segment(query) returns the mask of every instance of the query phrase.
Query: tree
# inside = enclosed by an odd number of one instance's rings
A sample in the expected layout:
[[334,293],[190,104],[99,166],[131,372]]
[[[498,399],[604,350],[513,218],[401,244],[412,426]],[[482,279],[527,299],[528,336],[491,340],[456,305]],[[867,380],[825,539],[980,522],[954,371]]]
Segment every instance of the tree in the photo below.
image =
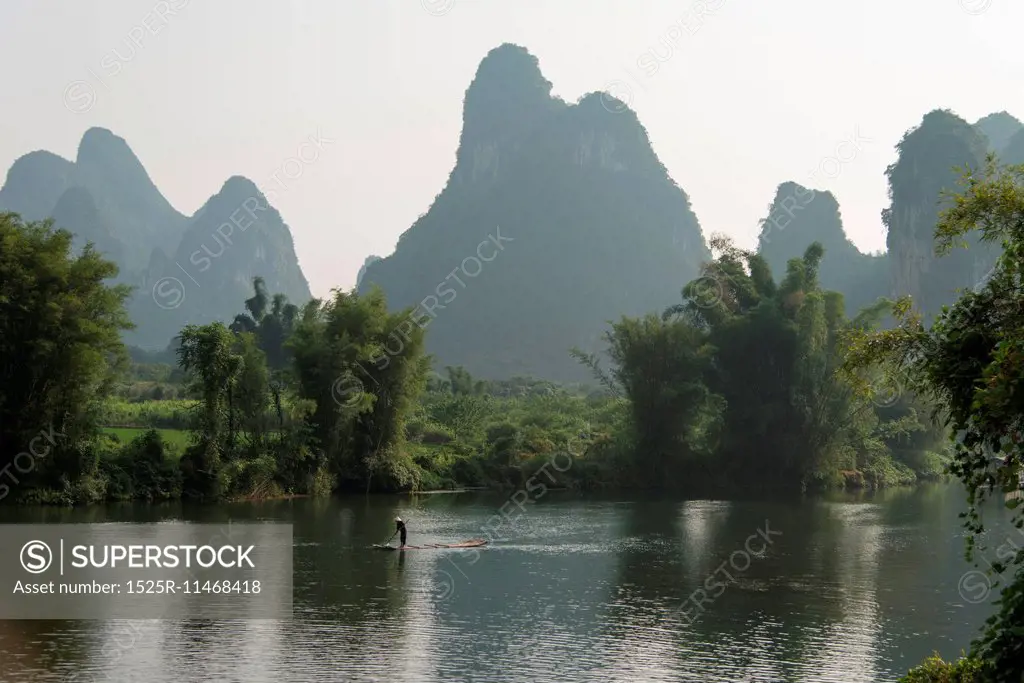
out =
[[[94,416],[99,402],[111,391],[115,371],[126,364],[127,358],[119,333],[132,327],[125,312],[125,302],[131,291],[127,286],[110,286],[105,282],[117,276],[117,266],[101,257],[90,244],[76,257],[71,256],[72,234],[52,228],[52,222],[24,222],[14,213],[0,213],[0,448],[1,466],[13,468],[17,479],[55,486],[73,482],[96,466],[70,447],[96,430]],[[60,433],[60,443],[52,443],[45,456],[36,457],[42,448],[35,450],[30,465],[24,457],[15,464],[14,455],[29,451],[33,439],[40,433]]]
[[336,291],[328,302],[313,302],[304,309],[290,344],[294,356],[299,395],[317,406],[309,421],[315,437],[333,474],[345,485],[362,484],[368,491],[375,476],[385,488],[396,488],[415,484],[415,476],[408,457],[402,450],[405,437],[405,421],[425,384],[429,363],[423,351],[424,332],[412,319],[412,309],[389,314],[383,293],[376,289],[365,295]]
[[217,499],[226,492],[227,484],[223,475],[223,461],[233,456],[238,427],[235,416],[233,384],[243,365],[242,358],[233,351],[234,335],[220,322],[204,326],[188,325],[181,332],[181,344],[178,352],[180,365],[191,377],[192,389],[201,397],[198,415],[196,444],[189,448],[182,459],[185,491],[201,498]]
[[684,321],[665,321],[654,314],[640,319],[622,318],[606,336],[609,346],[609,355],[615,367],[612,374],[630,401],[633,429],[637,438],[635,457],[645,475],[640,480],[645,484],[659,487],[670,483],[670,476],[681,459],[693,455],[690,438],[700,417],[710,405],[710,393],[703,380],[710,364],[712,350],[707,343],[707,335],[696,327]]
[[485,394],[487,391],[488,385],[486,381],[475,381],[470,373],[462,366],[455,367],[447,366],[446,371],[448,375],[448,379],[447,383],[453,395],[478,396]]
[[236,335],[235,351],[240,358],[240,370],[236,376],[234,393],[238,416],[238,422],[246,441],[255,452],[263,452],[267,446],[269,427],[267,420],[267,413],[270,403],[270,383],[266,356],[258,346],[254,334],[242,332]]
[[[896,380],[933,399],[951,432],[954,457],[951,470],[964,483],[967,493],[968,560],[975,555],[977,539],[984,530],[978,510],[988,496],[1020,490],[1024,448],[1024,250],[1024,166],[999,168],[991,156],[983,171],[966,171],[960,180],[963,189],[941,215],[935,230],[940,254],[949,253],[954,246],[972,242],[1001,243],[1003,250],[988,279],[962,294],[954,304],[940,313],[928,329],[922,324],[922,316],[907,298],[894,303],[893,308],[898,324],[895,328],[872,334],[860,332],[850,335],[851,351],[847,369],[854,378],[873,365],[881,366]],[[986,681],[1019,681],[1024,673],[1024,655],[1019,634],[1024,630],[1024,551],[1019,551],[1008,564],[997,561],[992,569],[997,575],[1014,568],[998,600],[999,612],[989,620],[981,638],[974,643],[973,653],[984,661]],[[1016,526],[1024,524],[1017,500],[1010,500]]]
[[[683,287],[683,302],[665,310],[661,327],[654,319],[622,322],[613,329],[611,354],[619,380],[631,401],[643,451],[715,450],[715,477],[736,484],[802,489],[835,479],[841,470],[872,469],[879,457],[889,457],[872,404],[854,393],[852,384],[835,374],[842,362],[841,332],[851,325],[871,325],[869,313],[852,322],[845,318],[842,295],[820,289],[817,272],[824,252],[820,244],[812,243],[801,258],[789,259],[785,276],[777,285],[763,257],[738,248],[728,239],[717,235],[710,240],[716,258],[702,266],[702,276]],[[649,442],[653,434],[661,435],[658,445]]]
[[247,313],[237,315],[230,328],[235,333],[247,332],[254,333],[258,340],[260,349],[266,354],[269,366],[277,380],[281,380],[280,374],[289,366],[290,356],[286,343],[292,332],[299,312],[298,307],[290,303],[284,294],[269,295],[263,278],[255,277],[253,281],[254,295],[244,302]]
[[711,243],[719,258],[703,266],[702,277],[686,285],[683,303],[666,311],[666,316],[680,316],[706,332],[713,359],[704,380],[725,405],[720,451],[730,478],[802,488],[824,472],[836,471],[830,435],[837,428],[835,423],[849,408],[847,396],[832,376],[837,356],[836,332],[845,322],[841,295],[819,289],[817,270],[824,252],[820,244],[812,243],[802,258],[790,259],[784,279],[777,285],[763,257],[737,248],[727,239],[716,235]]

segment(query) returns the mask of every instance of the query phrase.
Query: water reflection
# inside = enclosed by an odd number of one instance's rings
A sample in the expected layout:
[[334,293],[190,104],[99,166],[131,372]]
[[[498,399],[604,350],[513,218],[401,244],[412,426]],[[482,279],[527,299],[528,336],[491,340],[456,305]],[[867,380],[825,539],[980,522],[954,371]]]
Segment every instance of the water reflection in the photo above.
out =
[[[381,552],[367,548],[390,537],[396,514],[408,520],[412,544],[475,538],[505,499],[481,495],[282,502],[203,508],[128,505],[77,511],[50,509],[10,510],[5,521],[50,522],[182,519],[209,522],[272,520],[294,523],[294,620],[273,622],[0,622],[0,647],[5,653],[4,681],[57,681],[75,671],[79,680],[167,682],[198,681],[357,681],[534,680],[583,681],[890,681],[936,649],[949,658],[966,646],[991,608],[963,600],[957,582],[966,569],[958,517],[963,498],[955,487],[941,486],[863,496],[840,495],[799,501],[695,501],[602,499],[550,494],[502,532],[500,539],[479,553],[449,550]],[[1005,514],[994,509],[988,517],[995,538],[1009,535]],[[696,596],[702,608],[683,619],[679,610]]]

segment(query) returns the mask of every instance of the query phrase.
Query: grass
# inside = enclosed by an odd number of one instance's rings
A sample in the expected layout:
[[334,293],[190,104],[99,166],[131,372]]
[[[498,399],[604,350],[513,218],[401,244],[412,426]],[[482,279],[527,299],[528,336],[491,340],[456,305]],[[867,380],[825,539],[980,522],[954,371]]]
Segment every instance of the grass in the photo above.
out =
[[[166,429],[156,429],[165,443],[183,448],[189,445],[189,432],[184,430]],[[104,427],[101,428],[103,432],[114,435],[123,443],[128,443],[150,430],[146,428]]]

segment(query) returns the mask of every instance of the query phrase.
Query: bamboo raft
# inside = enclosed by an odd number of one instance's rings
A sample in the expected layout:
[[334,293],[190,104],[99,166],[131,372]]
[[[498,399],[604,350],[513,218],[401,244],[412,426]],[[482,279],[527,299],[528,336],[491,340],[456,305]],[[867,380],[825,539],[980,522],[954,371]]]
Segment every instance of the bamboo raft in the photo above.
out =
[[419,546],[415,545],[407,545],[403,547],[399,547],[388,545],[374,544],[372,548],[382,550],[402,550],[425,549],[456,549],[482,547],[488,543],[485,539],[473,539],[453,544],[428,544]]

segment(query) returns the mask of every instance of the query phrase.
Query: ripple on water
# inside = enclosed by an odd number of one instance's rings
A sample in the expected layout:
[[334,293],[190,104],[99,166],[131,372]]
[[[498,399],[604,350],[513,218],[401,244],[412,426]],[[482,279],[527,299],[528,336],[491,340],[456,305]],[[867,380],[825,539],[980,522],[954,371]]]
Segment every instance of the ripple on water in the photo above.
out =
[[[365,548],[391,534],[395,509],[413,521],[414,534],[426,542],[475,537],[501,504],[456,505],[454,499],[431,501],[407,511],[403,503],[362,501],[340,511],[335,500],[324,509],[295,502],[295,608],[292,622],[146,622],[130,644],[111,622],[0,622],[0,648],[5,654],[3,680],[49,683],[77,670],[85,679],[180,683],[192,681],[371,681],[440,683],[447,680],[579,683],[625,681],[760,681],[869,683],[891,680],[939,646],[948,657],[967,644],[984,617],[983,606],[966,605],[957,593],[960,550],[955,514],[926,499],[903,498],[893,503],[736,503],[724,502],[544,503],[531,507],[522,525],[475,555],[453,551],[375,553]],[[768,517],[781,532],[768,555],[753,562],[692,620],[680,619],[679,607]]]

